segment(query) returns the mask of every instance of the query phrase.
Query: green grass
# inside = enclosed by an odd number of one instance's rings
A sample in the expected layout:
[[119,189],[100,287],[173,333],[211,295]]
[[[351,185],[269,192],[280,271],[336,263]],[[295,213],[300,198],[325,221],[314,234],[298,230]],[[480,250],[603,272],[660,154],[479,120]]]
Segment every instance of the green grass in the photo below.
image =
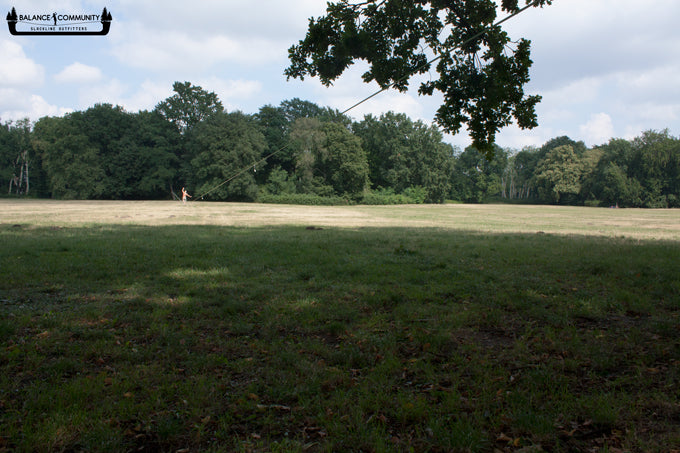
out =
[[680,444],[680,284],[678,270],[679,242],[600,237],[458,231],[427,228],[308,229],[294,226],[231,227],[106,225],[83,227],[37,227],[0,224],[0,451],[322,451],[512,451],[534,446],[531,451],[667,451]]

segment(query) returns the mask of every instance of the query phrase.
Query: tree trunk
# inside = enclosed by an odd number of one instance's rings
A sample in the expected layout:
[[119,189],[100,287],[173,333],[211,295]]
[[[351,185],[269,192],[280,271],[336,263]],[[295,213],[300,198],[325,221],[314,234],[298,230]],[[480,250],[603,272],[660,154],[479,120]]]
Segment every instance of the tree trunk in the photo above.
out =
[[30,187],[29,172],[29,163],[27,159],[25,161],[25,175],[26,189],[25,194],[28,195]]
[[16,190],[17,195],[20,195],[21,193],[21,187],[23,182],[24,174],[24,164],[22,161],[20,168],[20,174],[17,186],[17,192]]

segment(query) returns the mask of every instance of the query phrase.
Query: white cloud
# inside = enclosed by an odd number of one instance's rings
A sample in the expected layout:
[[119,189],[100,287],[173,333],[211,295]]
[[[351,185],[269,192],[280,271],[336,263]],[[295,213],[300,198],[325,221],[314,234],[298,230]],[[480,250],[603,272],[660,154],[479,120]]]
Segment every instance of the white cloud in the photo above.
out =
[[243,66],[263,66],[276,62],[287,62],[288,48],[306,35],[307,17],[323,14],[326,4],[317,0],[298,0],[294,2],[283,2],[276,0],[226,2],[214,0],[206,0],[188,5],[184,1],[170,0],[160,5],[156,3],[121,0],[117,8],[120,12],[110,35],[113,46],[112,53],[122,64],[157,72],[178,71],[198,73],[225,63]]
[[7,87],[0,87],[0,111],[11,111],[21,109],[26,105],[25,101],[27,97],[25,92],[15,88]]
[[0,120],[4,121],[28,118],[35,119],[47,115],[62,115],[68,111],[50,104],[41,96],[31,92],[40,88],[44,83],[44,68],[26,55],[21,45],[9,40],[0,40],[0,94]]
[[66,67],[60,72],[54,76],[55,80],[60,83],[74,83],[81,84],[97,82],[102,79],[102,73],[100,69],[96,67],[90,66],[77,62],[76,62]]
[[135,112],[142,110],[152,110],[158,102],[171,95],[171,84],[157,83],[156,81],[146,80],[137,88],[131,86],[117,79],[112,79],[105,82],[81,88],[79,91],[79,105],[81,109],[86,109],[98,103],[105,103],[122,106],[126,111]]
[[198,78],[193,84],[200,86],[205,90],[211,92],[215,92],[227,111],[243,110],[242,103],[262,93],[263,86],[261,82],[256,80],[227,80],[216,77],[209,78]]
[[589,121],[579,127],[582,139],[590,146],[594,146],[602,144],[608,141],[614,136],[614,128],[612,119],[607,113],[598,113],[590,116]]
[[250,40],[254,37],[266,37],[273,41],[286,41],[303,38],[308,17],[321,15],[325,10],[327,4],[318,0],[297,0],[293,2],[283,2],[279,0],[260,0],[256,2],[242,1],[203,0],[189,4],[181,0],[166,0],[160,5],[154,2],[140,2],[136,0],[120,0],[115,8],[110,8],[113,15],[117,11],[122,20],[128,22],[136,22],[154,33],[182,30],[192,36],[204,36],[225,35],[237,39]]
[[142,110],[153,110],[158,103],[172,94],[172,84],[159,83],[146,79],[141,85],[137,91],[126,96],[121,96],[116,103],[124,107],[127,111],[134,112]]
[[553,88],[580,77],[599,77],[625,70],[643,70],[673,59],[672,55],[678,55],[680,44],[675,22],[680,12],[680,3],[675,0],[656,0],[650,3],[633,0],[569,0],[556,2],[541,9],[531,9],[508,22],[506,26],[513,38],[526,37],[532,41],[532,59],[534,63],[532,70],[536,84],[542,88]]
[[[0,118],[3,122],[10,120],[19,120],[25,118],[36,120],[44,116],[61,116],[72,111],[71,109],[58,107],[49,103],[41,96],[33,94],[19,98],[15,98],[15,102],[10,105],[4,103],[0,103]],[[4,89],[0,89],[0,96],[4,96],[10,90]]]
[[652,100],[657,100],[662,102],[666,102],[673,98],[678,99],[680,96],[680,63],[676,62],[671,62],[673,63],[650,68],[645,68],[635,71],[626,71],[616,74],[614,80],[619,91],[624,95],[626,100],[637,102],[641,101],[646,102]]
[[598,94],[604,81],[602,78],[588,77],[572,81],[572,82],[554,89],[541,92],[542,99],[542,103],[564,107],[566,105],[570,105],[584,103],[592,101]]
[[508,148],[514,150],[520,150],[526,147],[540,147],[551,138],[556,136],[554,131],[549,128],[540,127],[530,130],[524,130],[513,124],[503,129],[497,134],[496,143],[503,148]]
[[127,108],[122,102],[126,93],[130,90],[129,86],[117,79],[111,79],[104,82],[81,87],[78,91],[78,103],[80,109],[86,109],[100,103],[108,103],[114,105],[120,105]]
[[38,95],[31,95],[30,102],[31,110],[25,116],[32,118],[39,118],[45,116],[61,116],[74,110],[68,108],[64,108],[49,104],[45,99]]
[[245,65],[265,64],[277,59],[284,59],[286,55],[284,48],[265,39],[236,39],[223,34],[196,36],[185,30],[167,31],[155,31],[147,29],[141,24],[123,25],[125,37],[114,44],[112,52],[121,64],[161,73],[176,71],[188,72],[199,74],[222,63]]
[[668,123],[677,123],[680,118],[680,101],[673,104],[668,104],[652,102],[637,105],[638,117],[648,123],[655,123],[657,128],[662,128],[672,125]]
[[33,88],[42,84],[44,79],[44,68],[25,55],[22,46],[15,42],[7,40],[0,40],[0,60],[2,63],[0,66],[0,86],[25,87],[29,87]]
[[[130,112],[154,109],[157,104],[168,97],[173,95],[172,86],[174,82],[170,79],[163,80],[157,79],[147,79],[137,88],[117,79],[112,79],[105,82],[91,85],[80,88],[78,96],[80,109],[86,109],[98,103],[108,103],[121,106]],[[215,92],[228,111],[241,109],[241,100],[248,99],[261,92],[262,86],[259,81],[239,80],[226,80],[215,77],[192,80],[192,84],[200,86],[207,91]]]

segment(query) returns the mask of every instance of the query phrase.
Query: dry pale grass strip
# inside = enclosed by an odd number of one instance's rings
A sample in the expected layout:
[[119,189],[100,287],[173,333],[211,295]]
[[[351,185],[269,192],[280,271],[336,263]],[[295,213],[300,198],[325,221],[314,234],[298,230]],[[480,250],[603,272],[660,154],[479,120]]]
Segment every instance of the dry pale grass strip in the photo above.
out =
[[6,200],[0,200],[0,224],[8,225],[63,226],[77,226],[101,224],[176,225],[216,225],[254,227],[273,225],[296,225],[351,228],[372,227],[424,227],[497,233],[521,232],[526,233],[570,234],[668,240],[680,240],[680,209],[613,209],[563,206],[507,205],[459,205],[347,206],[338,207],[281,205],[246,203],[194,202],[184,204],[173,201],[67,201],[45,200]]

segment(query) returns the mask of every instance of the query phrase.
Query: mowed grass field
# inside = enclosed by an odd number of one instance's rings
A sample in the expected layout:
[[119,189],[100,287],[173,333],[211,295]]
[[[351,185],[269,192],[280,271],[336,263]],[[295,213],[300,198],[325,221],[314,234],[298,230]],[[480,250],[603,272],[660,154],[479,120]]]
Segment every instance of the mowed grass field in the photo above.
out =
[[405,228],[429,228],[494,233],[548,233],[562,235],[574,235],[680,240],[680,210],[609,209],[557,206],[490,205],[459,205],[353,206],[332,207],[314,206],[270,205],[243,203],[229,203],[146,201],[73,201],[29,200],[12,201],[0,199],[0,224],[11,225],[24,223],[34,226],[146,225],[151,226],[188,225],[211,225],[235,227],[264,227],[293,225],[350,228],[384,227]]
[[225,203],[131,202],[73,202],[0,200],[0,451],[246,451],[617,452],[678,452],[680,443],[680,211],[489,205],[307,207]]

